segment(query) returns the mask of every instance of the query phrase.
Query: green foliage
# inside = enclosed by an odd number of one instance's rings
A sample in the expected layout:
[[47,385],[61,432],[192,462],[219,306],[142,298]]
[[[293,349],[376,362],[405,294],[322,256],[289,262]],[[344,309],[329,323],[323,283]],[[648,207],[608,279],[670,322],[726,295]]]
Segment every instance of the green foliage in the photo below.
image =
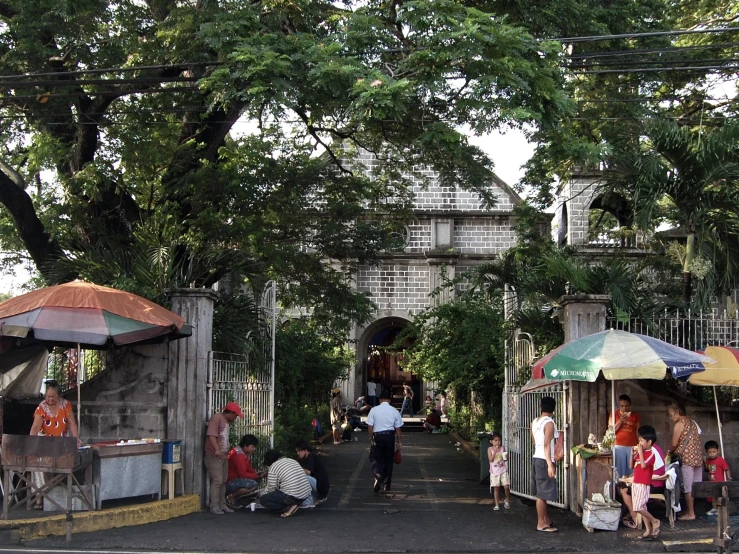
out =
[[[351,275],[358,265],[377,263],[379,254],[394,245],[391,229],[408,220],[415,188],[429,183],[427,167],[435,170],[442,184],[474,190],[487,204],[493,206],[492,163],[457,130],[467,125],[480,134],[501,126],[553,126],[566,106],[556,44],[542,42],[497,14],[453,0],[402,3],[370,2],[132,2],[124,0],[65,2],[8,0],[0,5],[0,75],[32,75],[9,79],[0,109],[4,123],[0,136],[5,145],[0,161],[0,261],[7,266],[30,259],[48,284],[80,276],[157,298],[165,286],[208,286],[228,274],[280,281],[282,306],[308,308],[328,335],[337,336],[355,323],[365,321],[374,306],[350,287]],[[364,166],[355,154],[370,152],[383,163]]]
[[421,314],[401,333],[396,343],[396,348],[403,344],[411,344],[404,350],[404,362],[406,369],[415,373],[427,380],[437,381],[441,389],[451,389],[455,392],[452,414],[454,428],[464,434],[470,432],[469,403],[470,392],[474,391],[482,420],[494,418],[500,420],[503,383],[504,342],[506,334],[500,301],[497,297],[492,303],[481,293],[463,295],[460,299],[444,303]]
[[282,452],[287,455],[293,452],[294,443],[300,439],[310,440],[313,433],[311,422],[314,417],[318,416],[324,429],[329,429],[328,413],[329,393],[335,382],[345,377],[353,357],[342,343],[330,341],[320,334],[309,319],[299,319],[287,321],[279,327],[276,339],[275,398],[276,411],[275,432],[276,444],[279,444]]

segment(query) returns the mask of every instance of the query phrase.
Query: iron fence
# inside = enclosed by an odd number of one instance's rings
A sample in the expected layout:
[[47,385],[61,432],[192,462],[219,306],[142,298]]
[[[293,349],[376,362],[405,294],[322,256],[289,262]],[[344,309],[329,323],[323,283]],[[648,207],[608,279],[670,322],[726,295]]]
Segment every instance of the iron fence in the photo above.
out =
[[650,319],[631,317],[621,318],[611,317],[606,320],[609,328],[623,330],[658,338],[666,342],[691,350],[701,350],[708,346],[720,346],[739,345],[739,312],[729,313],[716,310],[709,312],[693,312],[689,310],[685,312],[670,312],[666,311],[654,318]]

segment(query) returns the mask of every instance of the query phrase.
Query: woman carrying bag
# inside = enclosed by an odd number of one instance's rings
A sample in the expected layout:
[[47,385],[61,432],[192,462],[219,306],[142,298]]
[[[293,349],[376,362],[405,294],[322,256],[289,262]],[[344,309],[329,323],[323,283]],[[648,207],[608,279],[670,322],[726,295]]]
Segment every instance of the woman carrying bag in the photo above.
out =
[[680,521],[695,520],[694,503],[692,492],[692,485],[696,482],[702,482],[703,462],[703,454],[700,437],[701,430],[695,421],[687,417],[685,407],[677,403],[672,403],[668,408],[668,414],[674,425],[670,449],[668,451],[671,461],[679,460],[684,489],[686,509],[684,514],[678,517]]

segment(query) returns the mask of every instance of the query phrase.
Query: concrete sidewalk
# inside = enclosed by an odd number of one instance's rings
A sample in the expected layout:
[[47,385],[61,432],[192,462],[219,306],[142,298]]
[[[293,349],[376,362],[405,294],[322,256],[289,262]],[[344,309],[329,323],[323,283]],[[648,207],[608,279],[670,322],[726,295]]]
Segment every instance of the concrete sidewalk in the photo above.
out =
[[[331,477],[332,487],[328,501],[315,508],[299,510],[291,519],[281,519],[278,514],[266,510],[244,511],[219,516],[201,512],[153,524],[89,533],[76,532],[70,544],[58,537],[26,542],[27,546],[62,550],[66,547],[103,550],[142,549],[174,551],[275,552],[512,552],[535,551],[600,552],[659,552],[665,550],[665,541],[711,537],[715,530],[705,518],[688,526],[680,522],[674,531],[664,521],[661,541],[645,542],[634,540],[639,532],[632,530],[588,533],[574,514],[554,508],[551,512],[559,533],[537,533],[534,503],[514,497],[511,510],[494,511],[487,484],[478,482],[479,463],[463,450],[456,449],[452,435],[408,433],[403,436],[403,462],[395,467],[392,492],[377,494],[373,493],[366,432],[355,433],[359,441],[336,446],[327,444],[318,448]],[[672,549],[714,551],[710,545],[670,548]]]

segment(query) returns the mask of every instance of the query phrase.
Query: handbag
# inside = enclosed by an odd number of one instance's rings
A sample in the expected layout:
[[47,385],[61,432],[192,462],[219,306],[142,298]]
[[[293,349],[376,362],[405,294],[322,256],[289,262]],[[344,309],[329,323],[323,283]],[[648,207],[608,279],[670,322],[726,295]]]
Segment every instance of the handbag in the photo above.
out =
[[565,454],[564,453],[564,432],[560,431],[558,437],[555,442],[553,460],[555,463],[560,461],[564,459]]
[[401,451],[400,449],[396,449],[394,452],[393,460],[395,464],[400,464],[402,459],[401,455]]

